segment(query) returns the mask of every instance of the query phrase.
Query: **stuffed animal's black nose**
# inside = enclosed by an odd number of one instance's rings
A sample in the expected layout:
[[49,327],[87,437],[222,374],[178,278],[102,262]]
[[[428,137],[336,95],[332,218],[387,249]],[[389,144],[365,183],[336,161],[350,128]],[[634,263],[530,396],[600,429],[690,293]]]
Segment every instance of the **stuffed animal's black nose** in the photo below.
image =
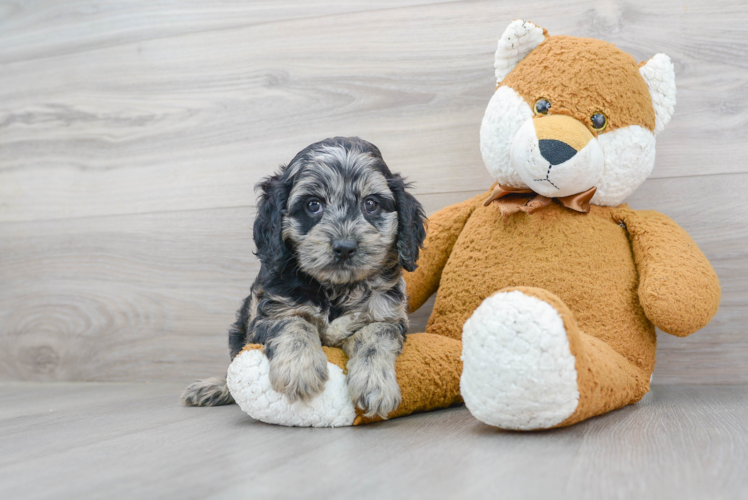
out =
[[572,158],[577,152],[573,147],[559,140],[547,139],[541,139],[539,142],[539,149],[542,156],[552,165],[558,165]]
[[355,253],[357,249],[357,245],[355,241],[351,240],[338,240],[333,243],[332,248],[335,255],[342,260],[348,259]]

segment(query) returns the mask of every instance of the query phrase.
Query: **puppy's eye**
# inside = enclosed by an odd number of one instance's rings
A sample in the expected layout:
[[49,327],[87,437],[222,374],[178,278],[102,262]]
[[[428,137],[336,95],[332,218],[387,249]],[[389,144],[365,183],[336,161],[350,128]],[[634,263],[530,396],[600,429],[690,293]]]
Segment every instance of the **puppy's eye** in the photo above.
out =
[[378,209],[379,205],[376,200],[369,198],[364,201],[364,208],[367,212],[371,213],[375,213]]
[[306,209],[309,214],[316,215],[320,214],[323,211],[324,207],[321,201],[317,199],[313,199],[308,201],[306,205]]
[[546,99],[539,99],[535,104],[534,110],[537,115],[544,115],[548,113],[551,108],[551,102]]
[[607,125],[608,121],[606,116],[602,113],[598,112],[591,116],[591,120],[592,128],[598,131],[602,131]]

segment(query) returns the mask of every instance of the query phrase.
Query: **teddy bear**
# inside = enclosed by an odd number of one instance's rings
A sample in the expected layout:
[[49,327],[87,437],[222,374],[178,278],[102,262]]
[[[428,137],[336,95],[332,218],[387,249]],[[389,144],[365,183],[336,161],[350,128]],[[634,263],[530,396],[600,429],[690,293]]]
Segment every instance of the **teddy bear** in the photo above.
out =
[[[655,158],[655,139],[671,119],[675,103],[674,67],[667,56],[659,53],[643,64],[607,41],[550,34],[528,21],[514,20],[501,35],[495,57],[496,89],[487,107],[480,131],[480,149],[486,167],[496,182],[486,193],[440,210],[429,217],[427,236],[415,271],[405,274],[410,310],[417,310],[436,292],[436,300],[425,333],[409,334],[395,367],[403,401],[387,418],[464,403],[476,419],[501,429],[536,430],[567,426],[636,402],[648,392],[655,363],[656,327],[674,336],[686,336],[705,326],[719,309],[720,287],[716,272],[690,236],[667,216],[653,211],[631,209],[623,202],[651,174]],[[346,357],[339,349],[327,348],[330,376],[324,391],[311,401],[290,403],[269,387],[267,359],[259,345],[249,345],[233,360],[228,373],[228,386],[242,409],[258,420],[285,425],[314,426],[358,425],[379,419],[366,417],[351,403],[345,383]]]

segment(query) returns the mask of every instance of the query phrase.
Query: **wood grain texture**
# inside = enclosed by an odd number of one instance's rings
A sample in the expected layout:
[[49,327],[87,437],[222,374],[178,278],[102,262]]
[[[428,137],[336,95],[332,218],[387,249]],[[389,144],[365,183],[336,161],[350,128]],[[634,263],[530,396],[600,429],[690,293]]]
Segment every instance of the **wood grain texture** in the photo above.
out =
[[[0,303],[4,305],[0,313],[0,380],[181,380],[224,371],[227,363],[226,330],[258,270],[250,230],[255,211],[251,208],[218,209],[26,222],[0,222],[0,231],[8,237],[0,239]],[[661,193],[662,210],[684,226],[699,243],[721,276],[725,297],[718,315],[705,329],[686,339],[660,334],[656,382],[721,383],[748,382],[745,366],[748,354],[744,325],[748,324],[748,312],[742,299],[748,295],[748,274],[742,264],[748,257],[748,226],[719,225],[721,211],[748,212],[748,200],[739,195],[748,189],[748,174],[733,174],[722,176],[670,178],[648,181],[630,201],[635,208]],[[681,199],[702,188],[722,192],[735,203],[703,209],[694,204],[682,204]],[[422,199],[429,212],[474,194],[423,195]],[[410,331],[422,331],[434,302],[430,302],[414,315]]]
[[654,499],[743,499],[748,486],[748,386],[656,386],[640,403],[565,429],[530,433],[502,432],[476,421],[463,406],[356,428],[324,429],[287,428],[259,423],[246,416],[236,405],[212,408],[184,408],[175,403],[181,386],[169,384],[4,383],[0,387],[0,497],[32,499],[61,498],[270,498],[347,499],[352,498],[433,499],[437,498],[572,499],[631,498]]
[[[421,193],[484,189],[489,180],[478,151],[478,128],[493,87],[492,58],[497,38],[511,18],[526,17],[556,33],[598,37],[615,43],[641,60],[666,51],[675,61],[679,90],[676,117],[658,142],[659,159],[654,178],[744,171],[744,148],[748,135],[744,102],[748,102],[748,43],[744,26],[747,8],[732,2],[610,2],[533,0],[519,6],[497,2],[460,2],[352,12],[360,6],[324,7],[316,17],[292,4],[281,10],[278,2],[216,5],[199,28],[203,3],[183,8],[150,7],[144,2],[121,2],[122,13],[112,6],[95,15],[90,29],[85,8],[96,11],[96,2],[47,3],[47,16],[28,6],[6,18],[0,37],[4,60],[0,93],[0,194],[1,220],[22,220],[252,205],[251,186],[273,166],[286,161],[309,142],[333,135],[360,135],[381,146],[391,165],[417,181]],[[178,12],[175,27],[165,27],[170,12]],[[252,13],[273,22],[252,22]]]
[[[710,326],[686,340],[660,335],[656,382],[719,383],[748,382],[748,255],[748,228],[741,215],[747,211],[748,157],[748,6],[732,2],[529,0],[521,5],[499,2],[293,2],[182,2],[47,0],[0,3],[0,380],[184,380],[222,372],[227,362],[225,330],[256,273],[250,231],[254,208],[253,184],[310,142],[332,135],[359,135],[379,145],[391,167],[415,181],[417,193],[429,213],[488,189],[491,181],[480,160],[477,131],[493,86],[492,56],[498,36],[512,18],[528,18],[556,33],[603,38],[644,60],[661,51],[673,57],[679,91],[674,119],[658,140],[658,161],[652,177],[628,200],[634,208],[661,210],[687,229],[714,264],[723,284],[723,304]],[[429,306],[414,314],[412,330],[423,330]]]

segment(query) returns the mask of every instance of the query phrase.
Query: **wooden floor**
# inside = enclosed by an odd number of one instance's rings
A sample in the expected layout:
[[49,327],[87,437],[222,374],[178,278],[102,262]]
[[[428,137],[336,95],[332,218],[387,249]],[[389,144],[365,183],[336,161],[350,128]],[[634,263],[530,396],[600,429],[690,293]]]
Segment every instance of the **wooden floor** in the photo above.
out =
[[251,420],[236,405],[214,408],[185,408],[176,403],[180,387],[174,384],[92,383],[0,383],[0,499],[161,498],[294,498],[317,499],[399,498],[606,499],[744,499],[748,497],[748,385],[707,386],[657,385],[640,403],[566,429],[532,433],[503,432],[479,423],[462,407],[413,416],[364,427],[332,429],[306,429],[271,426]]
[[[221,374],[228,363],[225,332],[258,270],[251,238],[256,182],[309,143],[334,135],[358,135],[378,145],[391,168],[415,182],[416,193],[429,213],[487,190],[492,183],[479,152],[479,125],[495,86],[493,60],[498,37],[513,18],[526,18],[556,34],[601,38],[644,60],[659,52],[668,53],[675,65],[678,101],[671,124],[658,136],[656,165],[651,178],[628,200],[633,208],[659,210],[682,224],[713,263],[724,287],[720,312],[704,330],[686,339],[660,335],[655,383],[748,383],[748,227],[744,219],[748,204],[748,2],[730,0],[545,0],[503,1],[381,0],[226,0],[165,2],[146,0],[39,0],[0,4],[0,380],[57,381],[157,381],[186,383],[196,377]],[[413,330],[422,330],[428,309],[414,322]]]

